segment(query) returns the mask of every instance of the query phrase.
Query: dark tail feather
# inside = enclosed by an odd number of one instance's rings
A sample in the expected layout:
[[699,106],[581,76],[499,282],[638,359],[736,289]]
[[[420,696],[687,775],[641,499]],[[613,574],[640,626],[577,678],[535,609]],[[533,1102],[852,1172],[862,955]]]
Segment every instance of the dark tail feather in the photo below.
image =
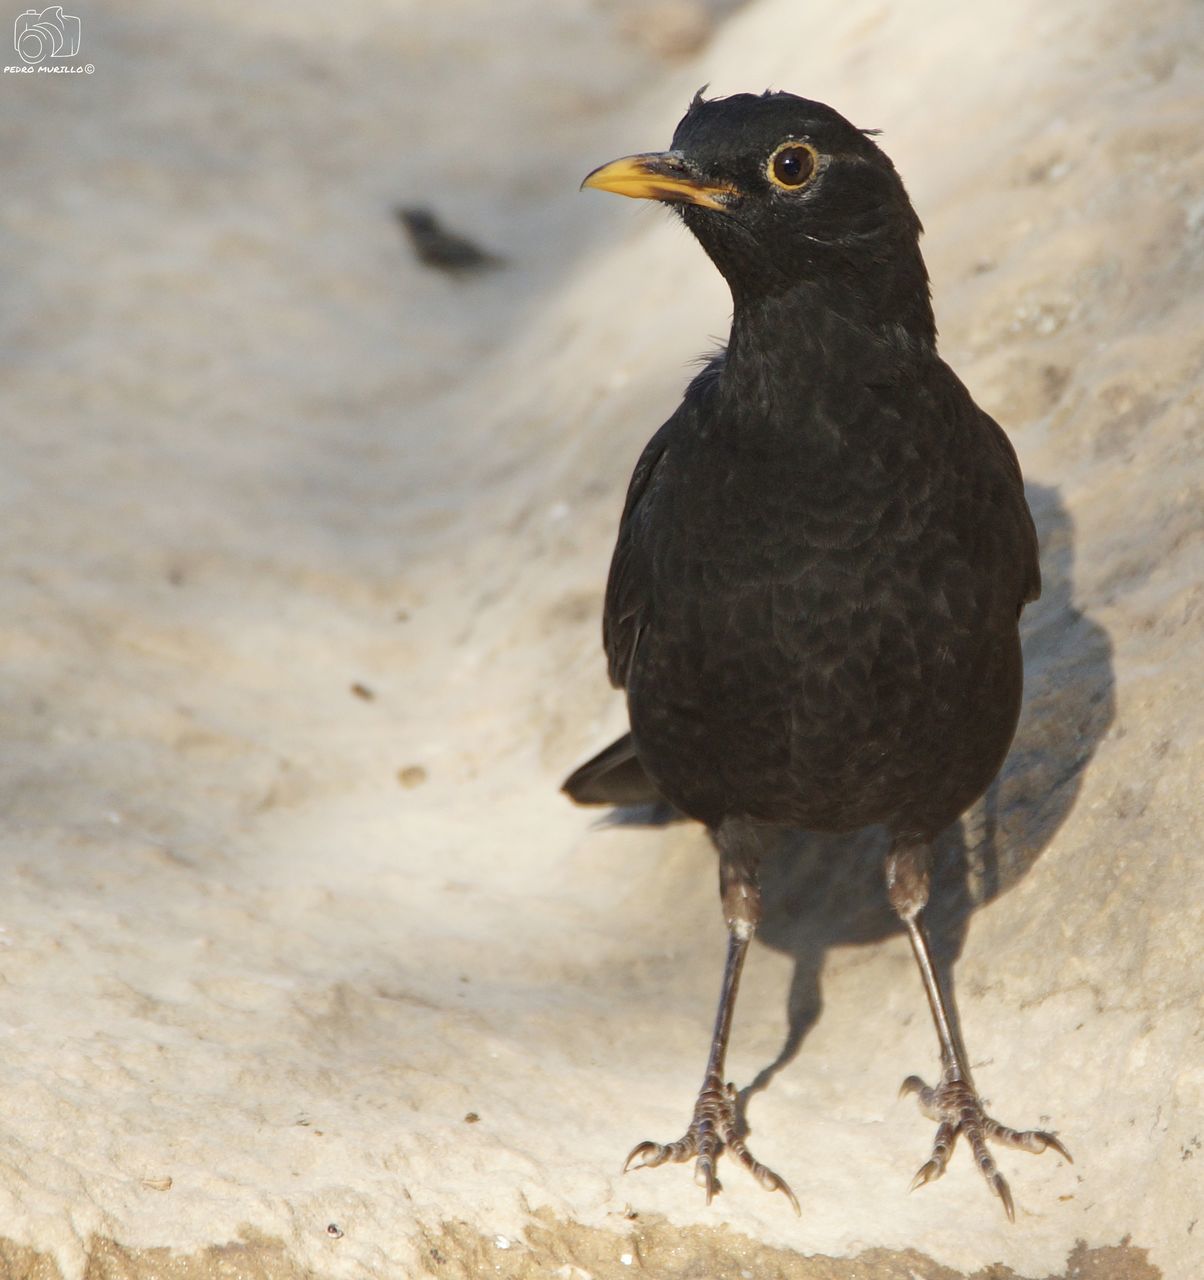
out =
[[607,805],[621,807],[661,803],[663,799],[644,770],[635,754],[631,736],[629,732],[574,771],[562,784],[562,791],[579,805]]

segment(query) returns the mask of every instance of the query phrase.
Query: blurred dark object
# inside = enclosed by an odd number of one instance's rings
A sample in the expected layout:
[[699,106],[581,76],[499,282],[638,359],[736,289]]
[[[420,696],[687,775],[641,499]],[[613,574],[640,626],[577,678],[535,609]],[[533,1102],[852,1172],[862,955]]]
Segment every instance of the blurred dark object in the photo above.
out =
[[446,230],[429,210],[418,208],[398,208],[396,216],[407,234],[417,258],[425,265],[455,276],[464,276],[503,266],[503,259],[482,249],[465,237]]

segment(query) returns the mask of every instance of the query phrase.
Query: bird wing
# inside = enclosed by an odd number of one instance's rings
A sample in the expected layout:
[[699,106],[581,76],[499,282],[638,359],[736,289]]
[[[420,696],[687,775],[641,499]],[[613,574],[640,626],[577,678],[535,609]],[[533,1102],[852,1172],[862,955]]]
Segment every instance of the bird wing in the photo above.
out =
[[657,473],[668,453],[670,431],[676,419],[675,414],[654,435],[640,456],[630,482],[608,577],[603,618],[603,639],[611,683],[617,688],[625,687],[649,596],[649,578],[640,551],[649,500],[655,492]]
[[1025,605],[1038,599],[1042,591],[1038,536],[1025,496],[1024,481],[1016,451],[1002,427],[977,405],[960,379],[943,361],[934,365],[927,411],[949,428],[945,453],[953,462],[959,476],[960,501],[955,500],[955,520],[959,528],[971,535],[982,579],[1000,592],[999,605],[1020,614]]
[[1015,449],[1003,428],[982,410],[978,410],[985,427],[989,444],[998,454],[1001,464],[1014,479],[1014,520],[1021,539],[1021,554],[1023,571],[1021,599],[1017,602],[1017,613],[1021,612],[1024,606],[1040,598],[1042,587],[1039,559],[1039,540],[1030,510],[1024,496],[1024,481]]
[[722,347],[704,359],[703,367],[687,387],[682,403],[645,446],[631,478],[611,564],[606,593],[603,620],[603,641],[611,681],[615,688],[624,688],[646,616],[651,594],[652,577],[647,558],[652,541],[648,535],[654,503],[673,437],[696,430],[697,417],[716,387],[726,359],[726,350]]

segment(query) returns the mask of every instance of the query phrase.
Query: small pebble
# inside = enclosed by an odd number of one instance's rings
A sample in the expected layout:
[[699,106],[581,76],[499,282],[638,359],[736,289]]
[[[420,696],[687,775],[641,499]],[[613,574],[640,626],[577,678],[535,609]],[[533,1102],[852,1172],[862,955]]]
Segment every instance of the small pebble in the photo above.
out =
[[495,1247],[505,1250],[511,1248],[512,1241],[504,1235],[499,1234],[494,1237]]
[[470,1124],[474,1124],[479,1122],[480,1118],[479,1114],[474,1111],[469,1111],[464,1117],[464,1122]]
[[427,771],[422,765],[411,765],[401,768],[398,772],[398,779],[401,785],[408,789],[415,788],[425,782],[428,776]]
[[352,694],[362,700],[371,701],[375,699],[375,694],[372,689],[360,682],[353,682],[350,687]]
[[171,1176],[163,1176],[142,1178],[141,1185],[147,1189],[157,1191],[165,1191],[170,1190],[173,1184],[173,1180]]
[[335,1239],[343,1239],[344,1233],[336,1223],[329,1223],[326,1228],[327,1235]]
[[625,1266],[632,1267],[634,1260],[634,1256],[630,1253],[625,1253],[620,1255],[620,1262]]

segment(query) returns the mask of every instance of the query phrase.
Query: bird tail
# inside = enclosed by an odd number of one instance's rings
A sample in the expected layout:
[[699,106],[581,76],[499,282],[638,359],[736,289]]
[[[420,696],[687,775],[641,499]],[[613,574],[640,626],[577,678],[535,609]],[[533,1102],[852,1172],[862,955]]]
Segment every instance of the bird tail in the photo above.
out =
[[579,805],[608,805],[621,807],[660,803],[663,798],[648,776],[635,753],[631,735],[627,733],[574,771],[562,785],[562,791]]

